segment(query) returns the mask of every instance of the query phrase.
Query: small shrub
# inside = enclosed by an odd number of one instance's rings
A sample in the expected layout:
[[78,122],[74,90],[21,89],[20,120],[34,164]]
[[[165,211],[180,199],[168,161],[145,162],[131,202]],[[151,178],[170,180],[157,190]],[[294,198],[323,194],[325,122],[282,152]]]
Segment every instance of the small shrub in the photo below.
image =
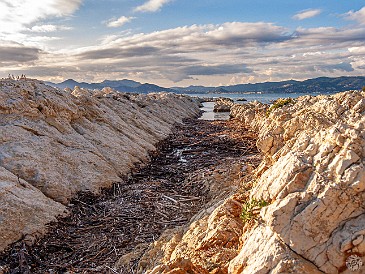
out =
[[279,98],[274,102],[266,112],[267,116],[269,116],[272,111],[276,109],[277,109],[289,104],[293,104],[296,102],[291,98],[284,98],[286,99]]
[[257,220],[259,215],[260,209],[268,205],[269,203],[263,200],[259,200],[253,199],[250,201],[246,201],[244,205],[243,206],[242,211],[240,217],[243,221],[245,223],[252,220]]

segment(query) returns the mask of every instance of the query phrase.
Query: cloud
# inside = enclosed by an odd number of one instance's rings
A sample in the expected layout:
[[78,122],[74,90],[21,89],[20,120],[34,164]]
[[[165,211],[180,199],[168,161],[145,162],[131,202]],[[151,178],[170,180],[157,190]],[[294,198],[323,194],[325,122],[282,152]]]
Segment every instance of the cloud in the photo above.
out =
[[159,11],[162,7],[164,5],[172,1],[173,0],[149,0],[143,4],[135,8],[134,11],[139,12],[154,12]]
[[131,17],[121,16],[120,18],[116,19],[115,18],[111,19],[107,22],[107,26],[110,27],[120,27],[134,19],[135,19],[135,17]]
[[346,62],[340,62],[342,63],[334,64],[330,64],[322,65],[316,68],[318,70],[328,72],[334,72],[335,70],[349,72],[354,71],[354,69],[350,63]]
[[236,64],[240,54],[247,52],[249,48],[276,42],[281,42],[292,38],[287,33],[286,29],[270,23],[253,23],[231,22],[218,25],[195,25],[144,34],[138,34],[126,36],[108,36],[105,41],[101,41],[101,45],[82,49],[76,56],[79,63],[108,63],[108,69],[118,66],[130,70],[135,68],[135,72],[147,71],[159,73],[172,81],[180,81],[184,79],[190,79],[195,75],[218,75],[253,72],[244,63]]
[[292,18],[296,20],[302,20],[314,17],[320,15],[322,11],[319,9],[310,9],[302,11],[301,11],[294,15]]
[[357,11],[350,11],[343,16],[346,18],[346,19],[356,21],[361,24],[365,24],[365,5],[364,7]]
[[220,64],[218,65],[202,65],[188,66],[183,69],[187,73],[185,74],[196,75],[216,75],[229,74],[244,73],[248,73],[253,72],[253,70],[249,68],[247,68],[247,66],[243,64]]
[[361,46],[363,47],[352,47],[348,48],[348,51],[352,53],[353,54],[360,54],[360,55],[364,54],[365,56],[365,46]]
[[336,43],[341,43],[352,44],[355,42],[363,42],[365,35],[365,28],[361,27],[343,28],[341,29],[333,27],[326,27],[310,28],[306,29],[301,27],[296,29],[295,33],[292,35],[296,37],[295,41],[299,44],[310,46],[308,45],[314,45]]
[[235,83],[250,81],[276,81],[286,79],[303,79],[324,76],[360,75],[365,73],[365,28],[356,25],[340,28],[331,27],[299,28],[292,32],[277,24],[261,22],[254,23],[240,22],[228,22],[221,24],[191,25],[147,33],[133,34],[127,31],[106,36],[92,46],[72,50],[68,49],[57,52],[46,52],[33,47],[15,44],[3,46],[3,55],[9,64],[14,64],[7,67],[3,61],[1,71],[5,76],[9,73],[20,74],[24,73],[32,77],[52,78],[60,80],[70,78],[85,81],[101,81],[105,79],[130,78],[142,82],[150,82],[171,87],[176,81],[181,85],[192,85],[197,78],[197,84],[214,85],[221,83],[229,84],[233,77]]
[[208,79],[221,82],[226,78],[228,84],[234,75],[237,79],[254,79],[258,81],[277,80],[295,78],[303,79],[323,75],[340,76],[344,71],[348,74],[358,73],[364,63],[360,60],[365,54],[360,53],[354,54],[348,49],[365,46],[363,38],[365,34],[365,29],[360,27],[344,28],[325,27],[315,28],[299,28],[294,32],[290,33],[286,28],[271,23],[259,22],[255,23],[239,22],[228,22],[217,25],[192,25],[148,33],[115,35],[105,37],[99,45],[79,49],[72,57],[80,70],[89,75],[115,75],[134,75],[142,82],[152,78],[152,82],[159,80],[184,83],[193,79]]
[[30,31],[33,32],[40,32],[44,33],[60,31],[69,30],[73,29],[70,27],[64,26],[60,26],[49,24],[45,24],[47,25],[36,25],[32,27],[31,27]]
[[34,61],[39,59],[39,55],[41,52],[39,49],[31,47],[26,47],[20,44],[13,43],[9,43],[4,41],[1,42],[0,51],[0,63],[14,63],[23,62],[21,63]]
[[[136,48],[145,47],[150,53],[152,48],[156,49],[152,53],[158,51],[162,54],[178,54],[194,52],[205,52],[216,51],[220,49],[245,47],[260,44],[283,41],[291,39],[285,28],[277,26],[271,23],[251,23],[232,22],[219,25],[195,25],[176,28],[144,34],[138,34],[120,37],[114,36],[112,40],[108,37],[108,44],[102,41],[103,47],[91,47],[83,49],[83,56],[93,58],[94,54],[101,58],[106,51],[107,53],[105,58],[110,58],[113,49],[115,55],[127,55]],[[139,54],[144,54],[140,50]],[[92,52],[91,56],[87,52]]]
[[146,56],[153,54],[158,54],[160,50],[158,48],[150,46],[141,46],[135,45],[137,46],[133,46],[127,47],[121,46],[121,48],[114,48],[98,49],[87,51],[78,55],[81,59],[88,59],[92,60],[96,59],[121,58],[126,58]]
[[0,23],[1,27],[0,32],[0,37],[26,30],[28,26],[37,22],[40,20],[55,16],[58,17],[70,15],[78,9],[82,2],[82,0],[42,0],[38,1],[26,0],[2,0],[0,3]]
[[185,79],[195,79],[191,76],[205,76],[226,75],[228,74],[233,75],[239,73],[250,73],[254,71],[249,68],[244,64],[201,64],[197,65],[192,65],[182,66],[181,68],[166,74],[168,77],[175,82],[178,82]]

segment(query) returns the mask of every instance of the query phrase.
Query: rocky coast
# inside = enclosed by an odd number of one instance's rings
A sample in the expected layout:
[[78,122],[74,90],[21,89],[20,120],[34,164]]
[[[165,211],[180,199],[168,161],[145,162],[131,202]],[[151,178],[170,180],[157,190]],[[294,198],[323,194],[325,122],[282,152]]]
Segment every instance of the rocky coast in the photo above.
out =
[[[303,96],[296,99],[280,99],[270,106],[256,102],[241,104],[228,103],[232,119],[228,121],[198,121],[192,118],[199,114],[198,102],[188,97],[169,94],[131,95],[119,93],[107,88],[101,91],[76,88],[65,92],[51,88],[35,80],[20,81],[2,80],[0,99],[1,130],[0,135],[0,249],[8,249],[0,259],[3,272],[22,273],[193,273],[365,273],[365,92],[349,91],[327,96]],[[48,228],[48,235],[39,238]]]
[[270,106],[257,102],[231,107],[231,115],[258,134],[257,146],[263,157],[262,163],[252,172],[251,180],[242,179],[240,191],[211,207],[213,212],[170,233],[151,246],[145,258],[150,258],[152,254],[160,254],[151,261],[140,264],[139,273],[320,273],[364,273],[365,253],[365,170],[364,166],[365,144],[365,93],[357,91],[350,91],[328,96],[303,96],[295,100],[281,100]]
[[171,132],[173,125],[185,118],[197,116],[199,112],[198,104],[187,97],[170,94],[128,95],[116,92],[108,88],[101,90],[85,90],[77,87],[73,90],[62,91],[48,86],[37,80],[14,80],[6,79],[0,81],[0,205],[0,250],[4,250],[10,244],[24,238],[31,242],[35,235],[45,233],[45,224],[55,220],[56,216],[66,214],[66,207],[74,196],[79,192],[99,193],[102,188],[108,187],[130,173],[138,165],[142,165],[149,161],[151,152],[156,151],[156,144],[167,137]]

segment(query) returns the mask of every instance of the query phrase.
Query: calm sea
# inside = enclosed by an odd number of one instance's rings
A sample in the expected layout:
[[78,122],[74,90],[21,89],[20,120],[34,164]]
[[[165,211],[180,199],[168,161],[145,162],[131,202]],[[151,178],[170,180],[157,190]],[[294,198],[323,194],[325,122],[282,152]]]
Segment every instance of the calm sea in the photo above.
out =
[[[259,93],[251,92],[253,93],[233,94],[228,93],[216,94],[213,93],[209,94],[187,94],[190,96],[205,98],[210,97],[217,98],[222,97],[229,98],[233,99],[236,103],[242,104],[253,101],[259,101],[263,103],[270,103],[275,100],[279,98],[289,98],[287,97],[295,98],[306,95],[313,95],[311,96],[321,95],[318,93],[270,93],[271,94],[265,93]],[[209,120],[225,120],[229,119],[229,113],[213,113],[214,102],[204,102],[202,109],[204,112],[202,116],[198,119]],[[237,101],[237,99],[241,99],[242,97],[248,101]],[[330,92],[325,94],[331,94]]]

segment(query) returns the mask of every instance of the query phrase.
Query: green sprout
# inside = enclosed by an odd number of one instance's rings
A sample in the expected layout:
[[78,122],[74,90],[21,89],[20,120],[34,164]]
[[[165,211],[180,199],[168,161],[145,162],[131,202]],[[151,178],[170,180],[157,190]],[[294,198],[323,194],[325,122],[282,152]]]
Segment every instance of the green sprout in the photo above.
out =
[[243,206],[242,211],[240,217],[245,223],[251,220],[257,220],[261,209],[262,208],[268,205],[269,205],[269,203],[263,200],[259,200],[253,199],[251,201],[247,201]]
[[289,104],[293,104],[296,102],[291,98],[284,98],[286,99],[279,98],[274,102],[266,112],[267,116],[269,116],[272,111],[276,109],[277,109]]

